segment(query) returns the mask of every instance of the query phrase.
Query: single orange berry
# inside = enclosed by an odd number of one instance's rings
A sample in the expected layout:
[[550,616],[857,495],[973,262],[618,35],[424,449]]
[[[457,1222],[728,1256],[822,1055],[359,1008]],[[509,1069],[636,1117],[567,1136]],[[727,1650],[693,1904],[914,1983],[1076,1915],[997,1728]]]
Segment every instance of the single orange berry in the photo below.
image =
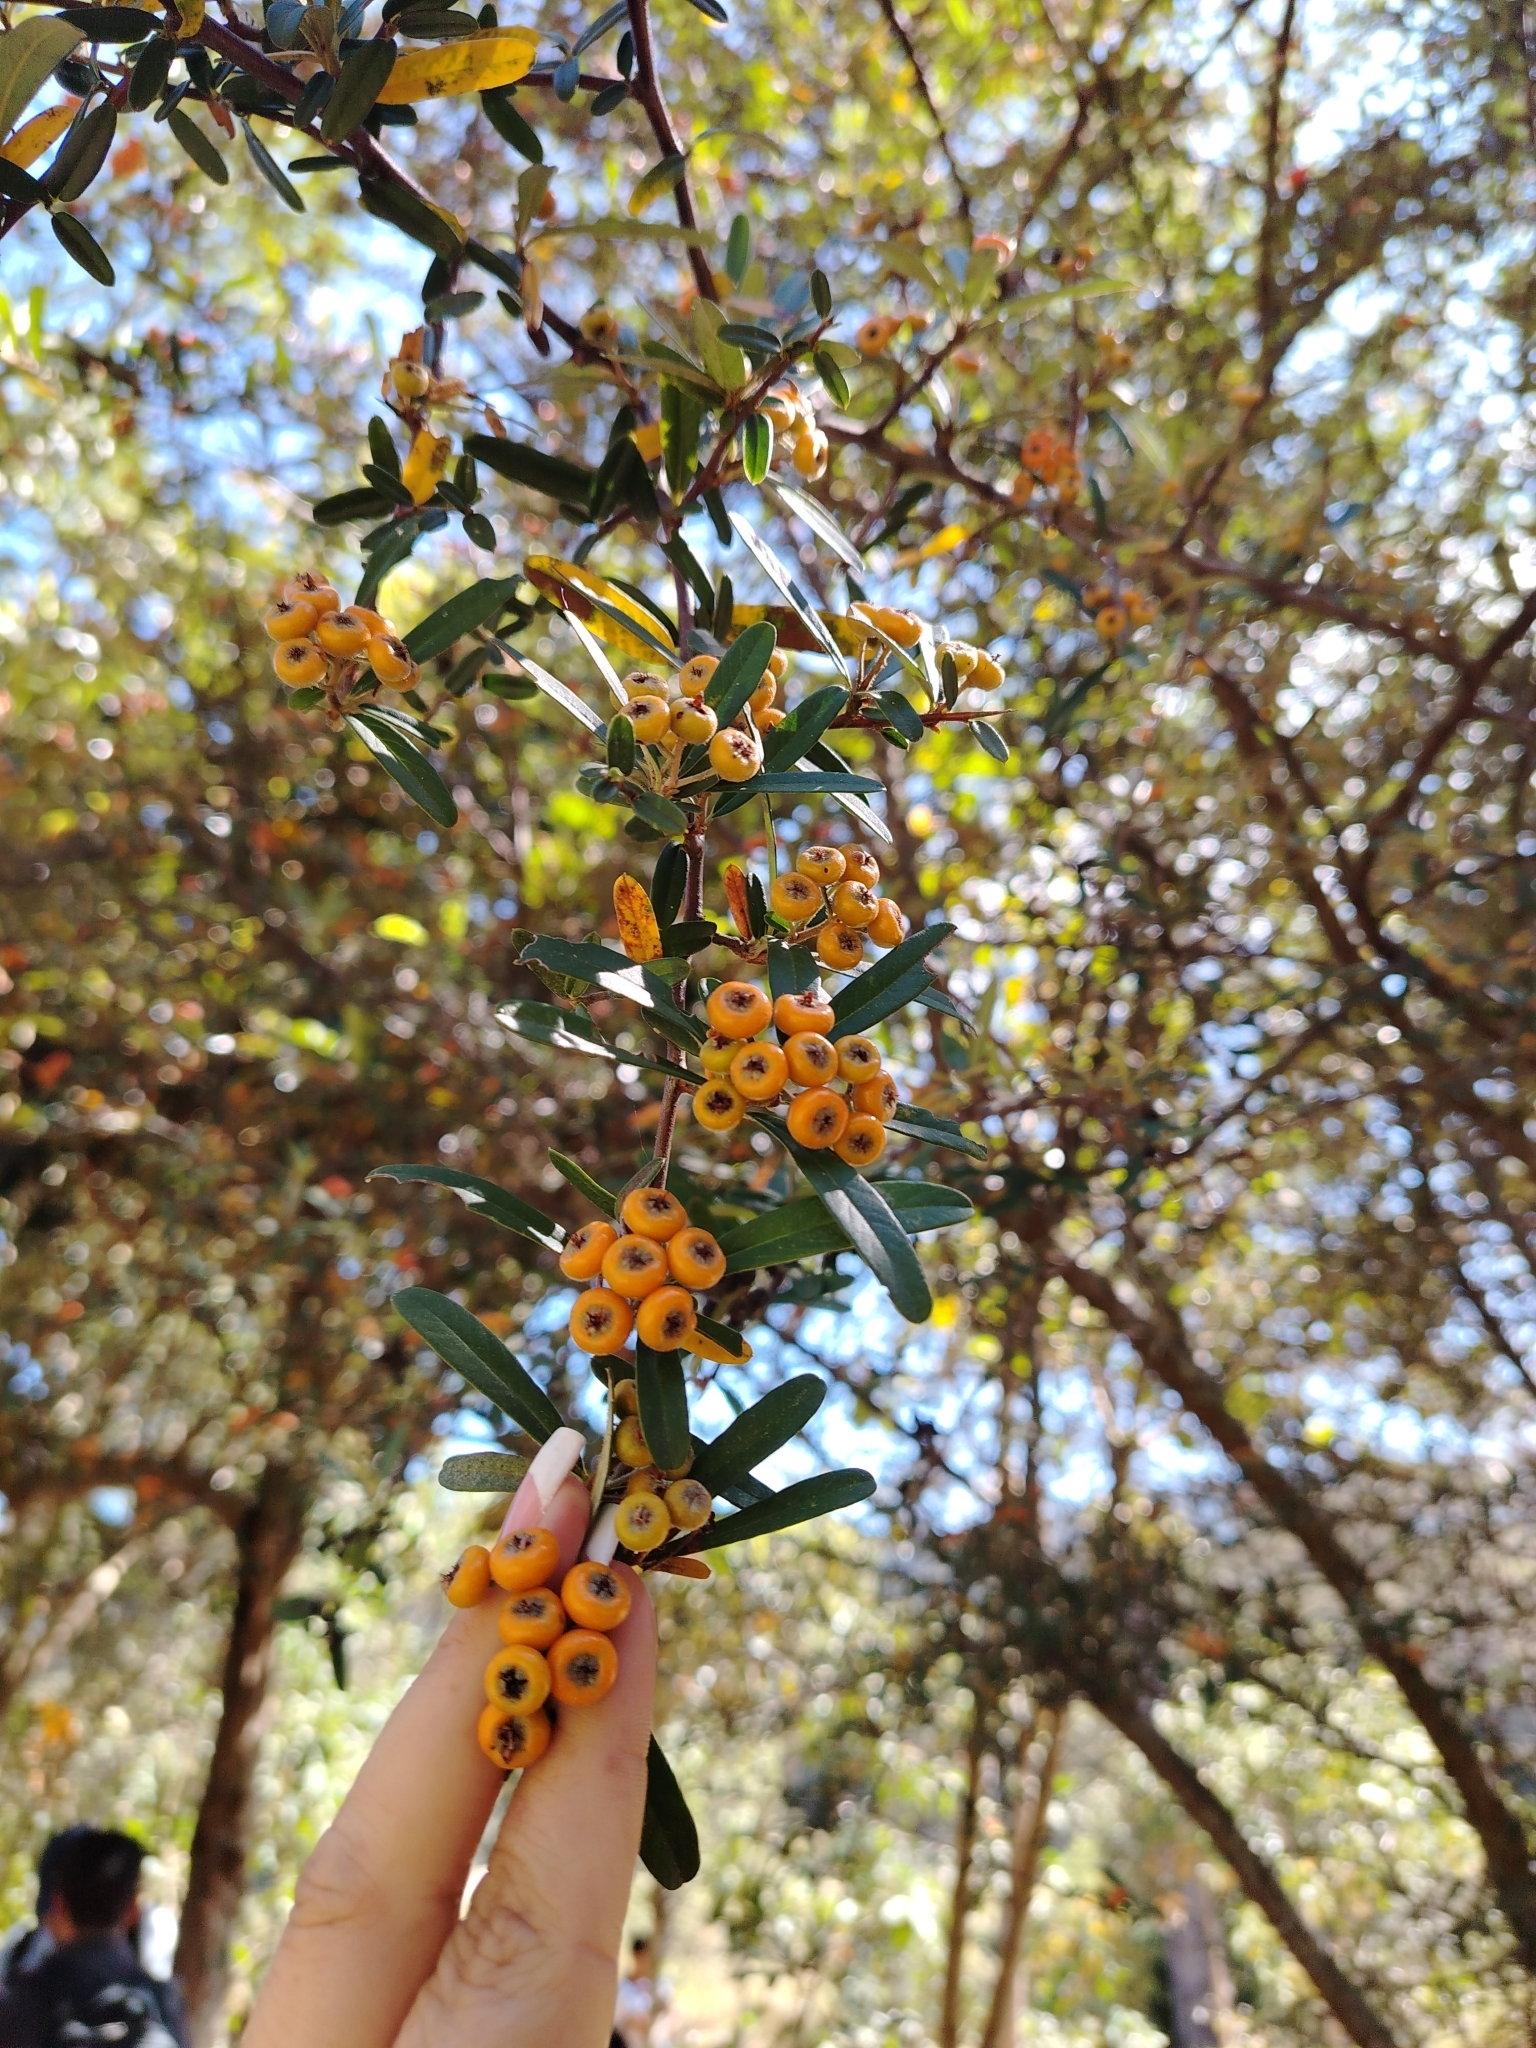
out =
[[627,1233],[615,1241],[605,1254],[602,1265],[603,1285],[628,1301],[639,1301],[665,1284],[669,1275],[665,1252],[654,1240]]
[[624,1490],[626,1496],[641,1492],[659,1493],[665,1490],[666,1478],[658,1466],[648,1465],[631,1472],[626,1482]]
[[786,1120],[790,1136],[807,1149],[818,1150],[835,1146],[843,1136],[849,1120],[849,1105],[845,1098],[828,1088],[817,1087],[808,1090],[790,1103]]
[[719,658],[705,654],[693,657],[682,666],[677,675],[676,682],[680,694],[686,697],[695,697],[701,694],[719,665]]
[[849,1035],[835,1041],[839,1062],[839,1074],[843,1080],[855,1085],[875,1079],[882,1071],[882,1058],[878,1047],[867,1036]]
[[616,1648],[608,1635],[593,1629],[577,1629],[566,1634],[552,1650],[550,1660],[552,1695],[561,1705],[574,1708],[597,1703],[610,1691],[618,1676],[618,1658]]
[[770,886],[769,905],[773,912],[787,923],[797,926],[807,922],[822,906],[822,892],[810,878],[795,870],[778,876]]
[[491,1581],[489,1549],[479,1543],[468,1546],[458,1561],[443,1577],[444,1589],[449,1602],[457,1608],[466,1609],[478,1604],[489,1589]]
[[782,1049],[769,1042],[742,1045],[733,1060],[730,1072],[730,1083],[747,1102],[757,1103],[770,1101],[780,1093],[788,1077],[787,1059]]
[[771,733],[784,723],[789,713],[779,707],[771,706],[756,715],[756,720],[761,734]]
[[679,1529],[691,1531],[703,1526],[712,1515],[712,1496],[708,1488],[696,1480],[684,1478],[674,1482],[667,1488],[664,1498],[672,1523]]
[[746,782],[762,768],[763,751],[760,739],[754,733],[734,727],[716,733],[709,744],[709,760],[714,773],[723,781],[734,783]]
[[624,1417],[615,1434],[614,1449],[622,1464],[638,1468],[648,1466],[653,1462],[638,1414]]
[[872,924],[879,911],[879,900],[872,888],[865,883],[845,880],[834,892],[830,908],[833,919],[849,928],[860,930]]
[[845,1163],[858,1169],[863,1169],[878,1160],[886,1149],[887,1137],[883,1123],[873,1116],[864,1113],[850,1116],[845,1132],[834,1148],[837,1155]]
[[878,861],[869,849],[861,845],[854,845],[843,849],[844,869],[844,879],[873,887],[879,882],[881,871]]
[[565,1630],[566,1618],[558,1597],[550,1587],[540,1586],[515,1594],[502,1606],[498,1619],[498,1633],[506,1646],[525,1645],[541,1651],[546,1650]]
[[294,601],[283,599],[269,609],[263,620],[265,629],[271,639],[280,643],[303,638],[313,632],[320,616],[314,606],[305,601]]
[[878,948],[887,949],[900,944],[910,932],[910,922],[893,899],[880,898],[875,916],[866,929],[867,936]]
[[752,693],[748,701],[754,720],[760,720],[763,713],[774,706],[777,695],[777,680],[771,673],[767,673],[762,681]]
[[313,608],[318,616],[338,609],[341,603],[339,594],[326,577],[306,570],[283,584],[281,594],[288,602],[306,602]]
[[756,985],[737,980],[722,982],[707,997],[706,1010],[710,1026],[719,1037],[737,1040],[753,1038],[767,1026],[772,1015],[772,1004],[766,992]]
[[882,1072],[870,1080],[855,1085],[852,1091],[853,1110],[858,1114],[873,1116],[883,1124],[888,1123],[895,1115],[900,1104],[899,1091],[895,1079],[888,1073]]
[[817,958],[822,966],[834,971],[850,971],[858,965],[863,958],[864,932],[835,922],[830,922],[819,929],[816,947]]
[[579,1348],[592,1355],[605,1355],[620,1350],[627,1341],[633,1324],[632,1312],[628,1304],[617,1294],[606,1288],[593,1288],[581,1293],[572,1309],[569,1326],[570,1338]]
[[627,1618],[633,1602],[628,1580],[612,1566],[600,1564],[593,1560],[583,1560],[572,1567],[561,1583],[560,1595],[565,1611],[578,1628],[606,1631],[616,1628]]
[[503,1648],[492,1657],[486,1668],[484,1681],[487,1697],[492,1704],[514,1713],[531,1714],[544,1704],[549,1695],[550,1675],[543,1653],[527,1644],[515,1644]]
[[687,1215],[681,1200],[664,1188],[652,1185],[630,1190],[621,1204],[620,1216],[628,1231],[659,1242],[668,1241],[687,1225]]
[[699,699],[681,698],[670,708],[670,728],[685,745],[701,745],[712,741],[717,733],[718,721],[715,711]]
[[414,683],[418,674],[417,665],[402,641],[393,634],[382,632],[366,642],[366,653],[375,677],[385,685],[402,686]]
[[803,849],[796,860],[796,870],[824,888],[834,886],[845,877],[845,855],[839,848],[814,844]]
[[555,1535],[545,1528],[513,1530],[500,1537],[490,1552],[489,1567],[491,1577],[502,1590],[514,1594],[549,1582],[559,1563],[559,1546]]
[[660,1546],[670,1532],[671,1518],[663,1500],[653,1492],[637,1488],[634,1492],[628,1491],[616,1515],[615,1530],[619,1541],[625,1548],[643,1554]]
[[551,1723],[544,1711],[528,1715],[509,1714],[505,1708],[492,1704],[481,1710],[477,1733],[480,1748],[490,1760],[504,1770],[525,1768],[537,1762],[547,1750],[551,1737]]
[[670,1285],[660,1288],[641,1303],[635,1320],[638,1340],[656,1351],[676,1350],[693,1335],[696,1327],[696,1309],[691,1295],[679,1286]]
[[1116,639],[1126,631],[1128,621],[1125,609],[1111,605],[1103,608],[1097,613],[1094,622],[1096,632],[1104,641]]
[[727,1079],[720,1078],[710,1082],[696,1091],[692,1099],[692,1113],[695,1121],[706,1130],[724,1132],[734,1129],[742,1122],[746,1108],[745,1101]]
[[831,1041],[819,1032],[803,1031],[791,1035],[784,1047],[790,1078],[801,1086],[812,1087],[828,1083],[838,1077],[838,1055]]
[[702,1228],[688,1227],[667,1242],[667,1257],[672,1276],[680,1285],[695,1289],[706,1289],[717,1285],[725,1275],[726,1258],[714,1236]]
[[558,1260],[561,1272],[569,1279],[583,1281],[593,1279],[600,1272],[604,1255],[616,1241],[618,1234],[613,1224],[604,1219],[583,1225],[567,1239]]
[[726,1075],[738,1049],[738,1042],[730,1039],[723,1039],[710,1032],[699,1049],[698,1058],[706,1073],[716,1076]]
[[328,654],[339,657],[346,657],[362,653],[374,633],[367,621],[350,609],[341,609],[320,618],[315,630],[315,637]]
[[812,992],[780,995],[774,1006],[773,1017],[777,1029],[788,1037],[805,1032],[828,1033],[836,1021],[831,1004]]
[[624,714],[630,721],[637,741],[647,744],[654,744],[666,739],[671,728],[671,707],[666,698],[661,696],[643,695],[630,700],[623,708]]
[[308,640],[289,640],[280,643],[273,653],[273,668],[280,681],[288,687],[310,686],[323,681],[327,671],[326,659],[319,649]]

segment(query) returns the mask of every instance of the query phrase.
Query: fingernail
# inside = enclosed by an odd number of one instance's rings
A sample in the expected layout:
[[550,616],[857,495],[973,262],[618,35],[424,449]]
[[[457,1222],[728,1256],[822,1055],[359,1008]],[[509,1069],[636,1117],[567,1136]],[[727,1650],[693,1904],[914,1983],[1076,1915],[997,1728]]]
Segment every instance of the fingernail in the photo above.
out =
[[571,1428],[560,1428],[553,1433],[532,1460],[504,1519],[502,1534],[519,1527],[528,1526],[530,1518],[541,1519],[548,1513],[565,1479],[574,1468],[585,1446],[581,1432]]
[[611,1563],[618,1545],[617,1530],[618,1503],[612,1503],[605,1507],[593,1527],[585,1548],[585,1556],[593,1562],[604,1565]]

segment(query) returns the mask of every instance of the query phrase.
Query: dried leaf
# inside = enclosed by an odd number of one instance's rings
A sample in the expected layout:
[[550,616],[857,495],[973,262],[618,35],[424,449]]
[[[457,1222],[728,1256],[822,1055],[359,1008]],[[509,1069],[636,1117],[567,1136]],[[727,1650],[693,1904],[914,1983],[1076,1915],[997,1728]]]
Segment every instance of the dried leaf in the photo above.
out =
[[78,100],[65,100],[55,107],[45,107],[42,113],[33,115],[30,121],[24,121],[0,152],[5,161],[23,171],[36,162],[51,142],[56,142],[74,118]]
[[752,937],[747,878],[745,871],[733,862],[724,869],[723,881],[728,905],[739,935],[746,940]]
[[613,901],[621,942],[629,959],[636,962],[646,962],[661,957],[663,952],[657,920],[649,896],[640,882],[627,874],[621,874],[614,882]]

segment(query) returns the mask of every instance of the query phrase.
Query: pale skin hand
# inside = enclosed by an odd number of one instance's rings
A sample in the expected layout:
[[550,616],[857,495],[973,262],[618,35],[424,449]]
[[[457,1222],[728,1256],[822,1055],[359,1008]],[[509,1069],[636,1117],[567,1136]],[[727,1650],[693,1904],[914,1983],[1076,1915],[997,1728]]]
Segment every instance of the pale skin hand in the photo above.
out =
[[[613,1638],[620,1657],[618,1682],[600,1704],[564,1712],[548,1752],[520,1783],[467,1917],[459,1921],[462,1888],[503,1779],[474,1739],[485,1665],[498,1647],[496,1597],[454,1615],[431,1658],[385,1726],[338,1815],[302,1872],[290,1919],[243,2037],[243,2048],[605,2048],[612,2028],[620,1936],[640,1837],[655,1667],[655,1622],[643,1582],[630,1573],[634,1607]],[[545,1526],[561,1540],[561,1573],[574,1561],[587,1526],[585,1489],[569,1478],[546,1508],[530,1475],[508,1511],[505,1528]]]

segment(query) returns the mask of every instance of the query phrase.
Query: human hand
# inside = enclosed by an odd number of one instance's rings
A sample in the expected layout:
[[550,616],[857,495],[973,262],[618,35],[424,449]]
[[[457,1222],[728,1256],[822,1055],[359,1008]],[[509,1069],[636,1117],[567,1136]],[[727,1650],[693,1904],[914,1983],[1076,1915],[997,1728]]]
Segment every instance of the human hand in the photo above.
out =
[[[466,1877],[503,1780],[475,1742],[484,1667],[498,1646],[495,1600],[455,1613],[430,1659],[391,1716],[336,1817],[302,1872],[290,1918],[243,2037],[244,2048],[605,2048],[612,2030],[618,1949],[641,1829],[655,1666],[655,1622],[645,1585],[633,1573],[634,1607],[613,1638],[620,1657],[618,1681],[600,1704],[563,1714],[547,1754],[519,1784],[466,1918],[458,1918]],[[587,1493],[569,1477],[546,1505],[531,1471],[509,1509],[503,1530],[543,1525],[560,1539],[562,1573],[574,1562],[589,1519]]]

